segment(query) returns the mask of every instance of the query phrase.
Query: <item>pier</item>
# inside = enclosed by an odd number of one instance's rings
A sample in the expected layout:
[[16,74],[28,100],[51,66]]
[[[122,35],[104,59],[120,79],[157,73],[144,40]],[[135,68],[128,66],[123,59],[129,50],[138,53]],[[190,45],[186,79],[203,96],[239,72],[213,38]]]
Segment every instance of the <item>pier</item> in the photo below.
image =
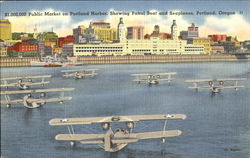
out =
[[88,56],[84,57],[79,57],[78,56],[77,61],[82,62],[85,64],[124,64],[143,63],[169,63],[196,62],[225,62],[236,61],[234,62],[243,61],[250,61],[250,55],[151,55],[149,56],[110,56],[92,57]]
[[0,60],[0,67],[15,67],[26,66],[30,66],[30,62],[33,61],[39,61],[39,58],[37,57],[25,57],[21,58],[7,57],[1,57]]
[[[241,62],[250,61],[250,56],[249,54],[245,55],[241,54],[239,55],[159,55],[137,56],[99,56],[101,57],[95,56],[86,56],[74,58],[76,60],[85,64],[125,64],[144,63],[176,63],[191,62],[189,63],[196,62]],[[12,67],[27,66],[31,66],[30,63],[32,61],[39,61],[39,57],[32,57],[14,58],[10,58],[6,57],[4,58],[0,58],[0,66],[3,67]]]

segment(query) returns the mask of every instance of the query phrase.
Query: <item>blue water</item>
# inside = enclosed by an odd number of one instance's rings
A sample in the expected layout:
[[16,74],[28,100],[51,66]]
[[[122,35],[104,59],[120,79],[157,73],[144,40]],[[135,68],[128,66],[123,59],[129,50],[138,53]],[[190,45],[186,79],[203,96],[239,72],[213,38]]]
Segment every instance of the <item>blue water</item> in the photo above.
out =
[[[63,68],[41,68],[35,67],[1,68],[1,77],[32,75],[45,75],[49,74],[53,75],[51,82],[46,88],[72,87],[76,88],[74,92],[67,92],[66,95],[74,97],[71,101],[67,101],[62,105],[58,103],[49,103],[40,108],[31,110],[23,107],[22,105],[14,105],[8,109],[5,105],[1,105],[1,152],[2,158],[85,158],[177,158],[250,158],[250,74],[249,70],[250,66],[250,62],[223,62],[219,63],[192,63],[170,64],[140,64],[94,65],[82,66],[85,68],[99,68],[98,75],[95,79],[88,78],[83,80],[77,80],[62,78],[61,69],[73,69],[77,67]],[[178,129],[183,131],[183,134],[178,137],[169,138],[163,145],[159,139],[142,140],[136,143],[129,144],[125,149],[115,153],[109,153],[105,151],[97,145],[85,145],[78,143],[73,149],[68,142],[61,142],[54,139],[55,135],[62,133],[67,133],[66,127],[54,126],[48,125],[49,119],[61,117],[85,117],[98,116],[121,115],[160,114],[166,114],[168,113],[183,113],[187,115],[187,120],[174,120],[168,121],[167,128],[171,130]],[[236,91],[230,90],[224,90],[219,94],[213,95],[207,90],[201,90],[197,92],[187,88],[189,84],[183,81],[187,79],[212,78],[230,78],[233,77],[245,77],[249,80],[240,82],[247,87]],[[147,72],[177,72],[176,80],[169,85],[163,82],[158,85],[150,87],[144,84],[137,85],[130,80],[134,79],[129,74],[136,73],[145,73]],[[137,123],[134,132],[161,130],[163,125],[163,121],[145,121]],[[77,133],[102,133],[101,125],[95,124],[96,125],[76,126],[75,128]],[[125,126],[123,124],[114,124],[113,128]]]

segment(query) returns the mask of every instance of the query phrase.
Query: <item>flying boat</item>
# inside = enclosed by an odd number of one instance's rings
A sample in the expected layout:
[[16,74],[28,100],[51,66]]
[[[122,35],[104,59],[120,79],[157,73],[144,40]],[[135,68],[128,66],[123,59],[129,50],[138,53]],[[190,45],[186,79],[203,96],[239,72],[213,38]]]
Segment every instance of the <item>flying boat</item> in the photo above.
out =
[[[45,86],[43,85],[50,83],[49,81],[45,81],[46,78],[51,78],[51,75],[43,75],[41,76],[25,76],[15,77],[1,78],[0,81],[1,79],[1,84],[0,86],[3,87],[7,87],[5,88],[12,87],[17,87],[22,90],[25,90],[30,88],[30,86],[39,85]],[[33,81],[36,80],[40,80],[38,79],[42,80],[40,82],[38,81]]]
[[[135,143],[143,139],[153,139],[158,138],[165,142],[167,137],[173,137],[181,135],[182,132],[179,130],[166,130],[167,120],[186,119],[186,114],[161,114],[157,115],[143,115],[121,116],[95,117],[66,118],[56,118],[49,121],[50,126],[67,126],[69,134],[59,134],[55,136],[55,139],[59,141],[69,141],[72,146],[74,146],[76,142],[80,142],[82,144],[96,144],[102,147],[105,151],[110,152],[115,152],[120,150],[127,146],[130,143]],[[135,127],[135,123],[141,121],[148,121],[150,120],[164,120],[163,129],[159,131],[147,132],[143,132],[137,133],[132,131]],[[77,134],[72,125],[86,125],[88,124],[101,124],[102,129],[107,132],[100,134],[80,134],[82,133]],[[118,128],[114,131],[111,127],[112,123],[117,123],[115,122],[121,123],[125,123],[126,128]]]
[[[72,91],[75,89],[73,88],[54,88],[50,89],[39,89],[29,90],[11,91],[1,91],[0,95],[4,95],[5,99],[6,100],[1,100],[0,104],[3,104],[7,106],[8,108],[12,106],[10,105],[17,104],[23,104],[26,108],[30,108],[31,109],[40,107],[40,106],[50,102],[58,102],[62,104],[64,101],[73,99],[71,98],[73,97],[65,97],[64,94],[65,91]],[[46,94],[51,92],[61,92],[61,95],[58,97],[47,97],[48,95]],[[20,95],[23,94],[20,99],[12,99],[11,100],[10,95]],[[38,97],[33,97],[36,95],[34,94],[39,94]]]
[[[240,88],[244,88],[244,86],[242,85],[238,85],[238,81],[242,81],[247,79],[245,78],[222,78],[220,79],[207,79],[189,80],[184,81],[186,82],[190,82],[194,84],[195,85],[187,88],[189,88],[197,90],[200,89],[209,89],[213,92],[211,93],[219,93],[221,90],[226,89],[235,89],[236,91]],[[204,83],[206,83],[209,85],[204,85]]]
[[175,79],[176,78],[171,78],[172,75],[176,75],[178,73],[174,72],[165,72],[161,73],[149,73],[135,74],[131,74],[131,76],[135,76],[135,80],[134,78],[133,81],[139,83],[137,84],[143,83],[147,83],[151,85],[152,84],[159,84],[160,81],[167,81],[169,83]]
[[95,72],[99,69],[78,69],[74,70],[63,70],[60,72],[66,73],[62,76],[69,78],[67,77],[72,77],[76,79],[81,79],[89,76],[90,77],[94,77],[98,74]]

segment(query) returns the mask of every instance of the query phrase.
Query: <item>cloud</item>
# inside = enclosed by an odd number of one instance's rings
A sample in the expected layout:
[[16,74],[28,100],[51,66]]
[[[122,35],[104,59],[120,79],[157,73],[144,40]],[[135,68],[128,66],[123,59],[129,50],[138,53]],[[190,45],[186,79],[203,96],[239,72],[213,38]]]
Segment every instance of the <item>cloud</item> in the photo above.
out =
[[236,14],[235,15],[231,15],[227,17],[224,18],[213,16],[206,17],[205,20],[204,24],[201,26],[200,27],[200,35],[205,36],[209,35],[210,34],[226,34],[229,36],[237,36],[239,40],[244,40],[249,39],[250,35],[250,30],[249,32],[250,24],[250,23],[246,21],[242,15]]
[[10,17],[8,18],[10,21],[12,25],[12,31],[15,32],[32,32],[36,24],[37,26],[39,31],[42,32],[47,32],[52,30],[53,27],[54,32],[58,33],[59,35],[72,34],[72,29],[68,29],[71,27],[72,27],[71,22],[71,17],[69,16],[63,16],[62,13],[64,12],[52,9],[46,9],[44,10],[32,10],[27,13],[33,13],[33,15],[36,13],[42,13],[44,14],[46,12],[53,13],[57,13],[61,15],[55,16],[30,16],[14,17]]
[[[174,15],[170,16],[156,15],[131,15],[131,13],[128,17],[128,15],[110,15],[108,16],[103,20],[110,23],[112,28],[117,28],[117,26],[119,22],[120,17],[122,17],[126,27],[133,26],[144,26],[144,33],[152,33],[153,30],[155,25],[159,25],[160,27],[160,31],[162,32],[166,32],[170,33],[170,28],[172,24],[174,19],[175,19],[180,30],[185,29],[186,29],[188,25],[190,25],[182,16]],[[88,26],[91,19],[87,19],[89,20],[84,20],[78,23],[78,25],[83,25]],[[119,11],[112,9],[110,9],[109,12],[113,11],[116,12],[122,12],[124,11]],[[155,12],[160,12],[156,10],[149,10],[152,12],[157,11]]]
[[[96,17],[91,16],[86,19],[79,22],[72,23],[72,16],[62,16],[62,11],[51,9],[46,9],[44,10],[33,10],[28,12],[52,12],[61,13],[61,16],[38,16],[16,17],[10,17],[9,19],[12,24],[12,28],[13,32],[33,32],[33,29],[36,23],[40,32],[51,31],[52,26],[55,32],[61,36],[72,34],[72,29],[80,25],[84,25],[88,27],[90,22]],[[195,23],[195,21],[189,21],[181,15],[131,15],[131,10],[129,15],[111,15],[106,16],[103,20],[110,23],[113,28],[117,28],[119,21],[120,17],[123,17],[123,20],[126,26],[137,26],[139,25],[144,26],[144,34],[148,33],[149,35],[153,30],[155,25],[160,25],[160,31],[170,33],[170,28],[175,18],[179,31],[187,30],[187,27],[191,25],[191,23]],[[210,34],[225,34],[233,36],[237,36],[239,40],[245,40],[249,39],[250,35],[250,31],[248,31],[250,27],[250,23],[245,19],[244,19],[243,15],[235,14],[237,15],[231,15],[226,17],[206,16],[203,24],[199,26],[200,37],[206,37]],[[112,9],[111,8],[108,12],[112,11],[117,12],[125,12]],[[155,10],[151,10],[151,12],[160,12]],[[177,12],[181,10],[173,10],[173,12]]]

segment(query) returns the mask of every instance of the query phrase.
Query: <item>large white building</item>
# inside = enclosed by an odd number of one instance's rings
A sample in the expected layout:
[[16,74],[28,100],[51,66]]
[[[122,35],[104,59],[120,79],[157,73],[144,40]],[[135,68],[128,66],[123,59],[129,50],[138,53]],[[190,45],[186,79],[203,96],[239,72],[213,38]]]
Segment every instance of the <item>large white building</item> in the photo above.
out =
[[[172,39],[166,39],[162,40],[157,37],[152,37],[149,39],[131,40],[123,39],[125,40],[120,40],[120,43],[104,44],[75,44],[73,48],[74,54],[74,56],[90,56],[94,55],[99,56],[111,55],[115,56],[130,55],[169,55],[174,54],[172,55],[179,54],[204,54],[204,46],[202,46],[189,44],[188,45],[186,40],[179,40],[178,37],[178,29],[175,21],[174,19],[172,27],[171,25],[171,31]],[[120,19],[120,25],[121,21],[123,25],[122,19]],[[124,31],[123,34],[124,36]]]

